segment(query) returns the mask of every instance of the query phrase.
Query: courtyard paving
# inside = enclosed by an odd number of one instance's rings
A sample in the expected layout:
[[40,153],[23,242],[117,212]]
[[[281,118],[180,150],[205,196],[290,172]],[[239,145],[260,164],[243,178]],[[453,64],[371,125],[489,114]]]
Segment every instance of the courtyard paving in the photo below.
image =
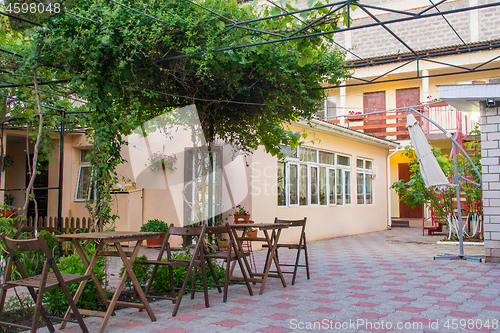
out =
[[[260,284],[254,287],[254,296],[250,296],[243,285],[230,286],[227,303],[222,303],[222,294],[210,289],[210,308],[205,308],[202,294],[197,294],[193,301],[188,297],[183,298],[177,317],[170,316],[174,305],[169,301],[157,301],[151,303],[158,320],[152,323],[146,313],[133,309],[118,310],[108,323],[106,333],[140,332],[167,333],[203,332],[371,332],[500,332],[500,264],[483,263],[461,260],[434,260],[434,256],[446,253],[459,253],[458,245],[436,245],[443,236],[422,236],[422,228],[395,228],[390,230],[312,242],[308,243],[311,272],[311,280],[306,280],[305,269],[301,270],[295,285],[291,285],[291,274],[285,275],[289,285],[284,289],[278,279],[270,279],[263,294],[258,294]],[[85,320],[90,332],[96,332],[102,319],[88,316]],[[484,255],[483,246],[469,245],[465,247],[465,255]],[[117,284],[119,266],[110,264],[110,285]],[[254,251],[258,268],[264,261],[265,251]],[[63,332],[70,333],[81,332],[76,324],[70,324]],[[156,250],[142,249],[142,253],[154,257]],[[279,255],[290,260],[294,252],[285,255],[286,250]]]

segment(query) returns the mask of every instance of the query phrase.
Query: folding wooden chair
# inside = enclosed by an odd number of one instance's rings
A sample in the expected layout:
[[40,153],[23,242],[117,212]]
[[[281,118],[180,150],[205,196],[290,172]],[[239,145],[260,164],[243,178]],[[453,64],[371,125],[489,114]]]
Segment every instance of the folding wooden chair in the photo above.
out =
[[[278,223],[287,224],[289,228],[294,227],[300,227],[301,229],[299,239],[297,243],[278,243],[276,251],[276,256],[279,262],[280,268],[288,266],[290,267],[294,267],[293,271],[285,271],[282,269],[282,274],[293,274],[292,285],[294,285],[296,279],[297,271],[299,267],[306,267],[307,279],[310,279],[309,267],[307,247],[305,230],[307,218],[299,220],[290,220],[278,219],[276,216],[274,223]],[[296,256],[295,263],[283,263],[279,260],[278,251],[281,248],[285,248],[297,251]],[[301,251],[304,251],[305,264],[299,264],[299,262]]]
[[[224,289],[223,302],[227,302],[228,287],[231,274],[234,268],[234,264],[237,262],[242,273],[244,282],[233,282],[236,283],[245,283],[249,292],[249,294],[253,296],[253,292],[247,275],[245,266],[242,259],[245,257],[250,256],[250,252],[243,252],[239,251],[228,223],[221,226],[208,226],[205,231],[205,235],[223,235],[228,242],[227,249],[225,250],[215,249],[208,247],[204,257],[208,261],[219,259],[226,261],[226,271],[224,283]],[[215,284],[209,284],[209,286],[214,286],[219,288],[221,285],[220,281],[216,278],[216,274],[213,273]],[[211,268],[214,266],[209,263],[209,267]]]
[[[191,291],[193,298],[195,290],[199,292],[203,291],[205,299],[205,306],[209,307],[208,291],[206,279],[205,258],[205,251],[203,241],[202,241],[206,226],[192,227],[175,227],[172,223],[166,234],[160,251],[156,260],[149,260],[141,261],[142,264],[154,265],[153,271],[146,287],[145,294],[148,297],[152,297],[149,294],[158,269],[160,265],[168,266],[171,290],[169,297],[155,296],[155,298],[170,299],[175,305],[172,314],[175,317],[177,313],[183,296],[186,291]],[[191,236],[197,238],[196,246],[192,254],[191,260],[179,259],[173,258],[170,245],[171,237],[176,236],[180,238],[183,236]],[[197,290],[193,288],[187,288],[188,280],[193,272],[193,279],[196,279],[195,267],[201,269],[203,280],[203,290]],[[181,288],[175,287],[173,275],[173,267],[188,267]],[[166,252],[166,260],[161,260]],[[211,267],[212,275],[216,274]],[[174,291],[179,291],[178,296]]]
[[[8,259],[5,271],[4,281],[0,293],[0,318],[3,314],[7,289],[18,287],[27,287],[35,303],[35,307],[32,324],[32,328],[14,323],[0,322],[1,324],[28,329],[33,333],[37,331],[39,316],[41,315],[50,332],[54,332],[55,330],[42,304],[44,292],[56,289],[61,288],[81,329],[84,333],[88,333],[87,328],[79,312],[67,286],[71,284],[80,282],[89,279],[91,275],[84,275],[64,274],[60,272],[44,239],[40,234],[36,239],[23,240],[19,240],[8,238],[4,232],[0,236],[4,242],[6,249],[10,255]],[[34,276],[28,276],[17,254],[20,252],[32,252],[41,250],[45,258],[42,273]],[[14,263],[22,278],[18,280],[11,279]],[[51,273],[48,269],[52,269]]]

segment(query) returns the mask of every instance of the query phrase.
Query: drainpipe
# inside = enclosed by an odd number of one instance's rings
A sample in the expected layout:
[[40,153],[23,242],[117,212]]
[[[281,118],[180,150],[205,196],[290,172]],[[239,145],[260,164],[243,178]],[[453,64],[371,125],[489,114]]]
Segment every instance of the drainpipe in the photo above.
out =
[[402,150],[402,146],[398,146],[394,151],[387,156],[387,176],[388,192],[387,196],[388,202],[387,200],[388,214],[388,227],[391,227],[392,225],[391,208],[392,210],[391,203],[391,189],[390,191],[391,183],[391,179],[390,162],[390,158],[398,152]]

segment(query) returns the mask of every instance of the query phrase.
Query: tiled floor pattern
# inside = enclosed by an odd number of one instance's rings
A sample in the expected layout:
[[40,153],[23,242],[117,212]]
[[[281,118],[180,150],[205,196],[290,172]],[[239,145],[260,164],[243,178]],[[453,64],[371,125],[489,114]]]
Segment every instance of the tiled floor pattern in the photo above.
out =
[[[172,303],[168,301],[151,302],[157,318],[157,322],[151,322],[148,316],[133,309],[118,310],[107,326],[106,332],[150,332],[159,333],[204,332],[317,332],[500,332],[500,264],[490,264],[459,260],[433,260],[433,256],[445,253],[459,253],[458,245],[435,245],[440,236],[422,236],[421,229],[396,229],[360,235],[313,242],[308,244],[312,279],[307,280],[303,268],[295,285],[283,288],[278,279],[270,279],[263,294],[258,294],[260,285],[254,286],[255,296],[250,296],[243,285],[231,285],[227,303],[222,303],[222,295],[211,289],[210,308],[204,308],[202,294],[197,294],[194,300],[184,297],[177,317],[171,317]],[[97,332],[101,318],[87,317],[85,321],[91,332]],[[483,246],[465,246],[465,253],[472,255],[484,254]],[[263,263],[265,251],[257,251],[254,256],[258,266]],[[80,332],[76,325],[71,324],[64,332]],[[110,285],[117,284],[117,274],[111,278]],[[293,255],[282,253],[280,257],[292,259]],[[154,256],[154,250],[143,250],[149,255]],[[119,265],[112,266],[112,272],[119,270]],[[286,275],[287,281],[291,283],[291,275]]]

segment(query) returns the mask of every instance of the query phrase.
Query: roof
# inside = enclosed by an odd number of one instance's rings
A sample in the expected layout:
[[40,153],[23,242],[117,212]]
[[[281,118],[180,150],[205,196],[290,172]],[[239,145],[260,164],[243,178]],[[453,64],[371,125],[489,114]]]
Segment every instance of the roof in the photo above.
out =
[[375,136],[371,134],[365,133],[336,124],[331,123],[324,120],[314,119],[309,121],[301,120],[295,123],[302,127],[313,127],[315,130],[339,137],[347,138],[351,140],[379,147],[389,149],[394,149],[401,146],[398,142]]
[[[444,46],[415,51],[418,55],[426,58],[433,57],[467,53],[475,51],[480,51],[500,48],[500,39],[493,39],[493,40],[470,43],[466,45],[462,44]],[[351,67],[363,67],[373,65],[376,63],[387,63],[410,60],[416,56],[412,53],[408,52],[401,53],[399,52],[368,58],[364,58],[360,60],[354,60],[349,62]]]

